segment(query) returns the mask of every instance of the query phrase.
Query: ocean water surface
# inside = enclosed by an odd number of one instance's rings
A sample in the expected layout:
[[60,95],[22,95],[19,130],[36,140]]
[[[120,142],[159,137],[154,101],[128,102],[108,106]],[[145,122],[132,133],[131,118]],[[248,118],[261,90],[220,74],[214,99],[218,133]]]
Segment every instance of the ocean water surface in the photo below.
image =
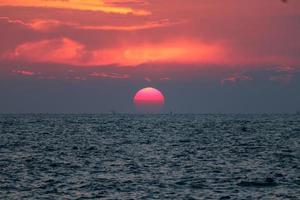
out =
[[26,115],[0,115],[0,199],[250,199],[300,199],[300,115],[118,115],[65,115],[30,114]]

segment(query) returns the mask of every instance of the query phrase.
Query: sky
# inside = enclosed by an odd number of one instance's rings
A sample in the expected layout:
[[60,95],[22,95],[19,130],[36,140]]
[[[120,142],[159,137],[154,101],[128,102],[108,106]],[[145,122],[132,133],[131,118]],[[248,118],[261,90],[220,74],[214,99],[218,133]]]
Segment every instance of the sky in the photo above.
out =
[[133,98],[138,90],[145,87],[153,87],[158,89],[165,95],[165,104],[162,112],[187,113],[294,113],[300,109],[300,0],[253,0],[249,1],[233,0],[71,0],[0,0],[0,113],[106,113],[113,111],[125,113],[136,113]]

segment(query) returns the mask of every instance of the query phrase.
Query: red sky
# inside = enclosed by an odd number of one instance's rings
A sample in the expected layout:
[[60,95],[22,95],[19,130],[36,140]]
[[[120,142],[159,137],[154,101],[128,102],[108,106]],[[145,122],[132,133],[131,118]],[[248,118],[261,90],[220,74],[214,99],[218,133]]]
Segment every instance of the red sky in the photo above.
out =
[[0,0],[0,76],[9,79],[18,76],[52,80],[61,79],[70,80],[105,79],[110,78],[115,80],[139,78],[148,83],[155,81],[164,83],[173,80],[191,80],[206,76],[216,80],[221,87],[239,82],[248,82],[256,80],[250,72],[254,71],[269,70],[275,72],[264,78],[268,81],[288,84],[299,70],[300,62],[300,0],[290,0],[286,3],[280,0],[253,0],[249,1],[231,0],[98,0]]
[[189,0],[185,1],[177,0],[168,1],[146,0],[51,0],[47,1],[41,0],[0,0],[0,28],[3,32],[0,51],[2,59],[35,62],[44,62],[66,64],[81,66],[97,66],[115,64],[122,66],[134,66],[145,63],[165,62],[188,63],[204,63],[241,65],[242,64],[266,64],[299,65],[300,58],[296,55],[300,48],[300,43],[297,37],[300,33],[299,19],[300,11],[300,2],[296,0],[284,4],[279,0],[260,0],[244,1],[230,0],[226,1],[214,0]]

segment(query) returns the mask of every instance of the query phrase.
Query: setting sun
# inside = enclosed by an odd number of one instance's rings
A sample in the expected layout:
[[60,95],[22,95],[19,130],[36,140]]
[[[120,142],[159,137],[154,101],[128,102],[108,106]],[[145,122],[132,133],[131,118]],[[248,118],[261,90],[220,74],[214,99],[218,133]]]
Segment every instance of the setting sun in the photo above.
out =
[[133,100],[139,112],[151,113],[155,113],[159,112],[164,104],[165,100],[164,95],[158,90],[154,88],[148,87],[140,90],[136,93]]

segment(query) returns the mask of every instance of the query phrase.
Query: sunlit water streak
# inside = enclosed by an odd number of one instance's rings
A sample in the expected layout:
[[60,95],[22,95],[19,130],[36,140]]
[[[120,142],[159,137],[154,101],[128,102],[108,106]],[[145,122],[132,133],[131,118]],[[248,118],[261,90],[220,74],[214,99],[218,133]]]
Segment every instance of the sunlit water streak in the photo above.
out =
[[0,199],[163,199],[298,199],[300,195],[300,115],[295,115],[0,115]]

